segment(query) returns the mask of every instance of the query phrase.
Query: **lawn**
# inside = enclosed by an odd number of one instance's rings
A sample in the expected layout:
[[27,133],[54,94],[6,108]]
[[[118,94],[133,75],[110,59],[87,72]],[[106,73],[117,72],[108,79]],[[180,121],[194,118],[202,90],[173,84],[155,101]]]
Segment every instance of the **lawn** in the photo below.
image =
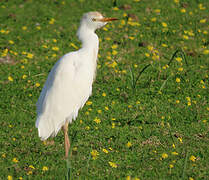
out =
[[[111,179],[143,180],[160,179],[183,179],[188,180],[209,179],[209,52],[209,5],[208,0],[105,0],[98,1],[88,0],[24,0],[10,1],[2,0],[0,4],[0,124],[0,179]],[[93,94],[85,105],[79,112],[77,119],[69,126],[69,135],[72,141],[71,154],[68,160],[64,160],[64,137],[61,131],[56,138],[42,142],[35,127],[36,115],[36,103],[47,76],[54,63],[63,55],[68,52],[76,50],[82,46],[75,35],[83,13],[96,10],[108,17],[119,18],[119,21],[110,23],[96,32],[101,40],[97,68],[97,76],[93,86]]]

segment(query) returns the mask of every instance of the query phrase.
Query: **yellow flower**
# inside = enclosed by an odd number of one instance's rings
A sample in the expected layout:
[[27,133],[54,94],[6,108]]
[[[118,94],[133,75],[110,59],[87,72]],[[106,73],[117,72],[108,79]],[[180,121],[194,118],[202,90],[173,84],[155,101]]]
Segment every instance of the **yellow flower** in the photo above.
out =
[[155,17],[151,18],[152,23],[153,22],[156,22],[157,18]]
[[118,52],[115,50],[113,50],[112,53],[112,55],[116,55]]
[[175,147],[175,144],[172,144],[172,146],[175,150],[176,145]]
[[113,11],[114,10],[116,11],[120,9],[117,7],[113,7]]
[[205,49],[203,52],[203,54],[207,55],[208,53],[209,55],[209,49]]
[[109,64],[110,67],[115,68],[117,65],[118,64],[114,61],[113,63]]
[[181,142],[179,143],[183,143],[183,142],[182,138],[178,137],[178,140]]
[[59,47],[52,47],[52,50],[57,51],[59,51]]
[[169,167],[172,168],[175,166],[172,164],[170,164]]
[[105,97],[106,97],[106,93],[102,93],[102,96]]
[[146,58],[147,57],[150,57],[150,54],[149,53],[145,53]]
[[0,32],[3,34],[7,31],[3,30],[5,29],[1,29]]
[[168,158],[168,154],[164,153],[162,155],[163,160],[164,159]]
[[154,9],[155,13],[160,13],[162,11],[159,9],[155,9],[155,11]]
[[199,3],[201,4],[198,5],[200,10],[205,10],[206,8],[202,5],[204,4]]
[[9,39],[9,44],[14,44],[14,41],[10,40]]
[[16,163],[20,162],[16,159],[18,158],[13,158],[13,160],[12,161]]
[[176,152],[172,152],[172,155],[178,155],[178,153]]
[[39,30],[42,28],[40,26],[36,26],[36,29]]
[[183,7],[180,11],[181,13],[185,13],[186,11],[185,7],[184,9]]
[[4,152],[2,155],[2,158],[6,158],[6,154]]
[[131,180],[131,176],[127,176],[126,179],[127,180]]
[[111,47],[113,49],[115,49],[119,46],[117,44],[113,44]]
[[49,22],[49,24],[54,24],[55,20],[54,18],[51,18]]
[[29,168],[34,169],[36,168],[32,165],[29,165]]
[[116,168],[117,168],[117,164],[113,162],[109,162],[111,161],[108,162],[111,167]]
[[48,171],[49,168],[47,166],[43,166],[42,170],[44,171]]
[[23,26],[22,29],[23,30],[27,30],[27,26]]
[[94,120],[94,122],[98,123],[97,124],[101,123],[101,120],[100,119],[96,117]]
[[189,176],[189,180],[194,180],[194,178],[190,177]]
[[183,68],[181,66],[179,69],[178,67],[178,71],[183,71]]
[[200,23],[205,23],[206,21],[206,19],[202,19],[201,18]]
[[160,45],[163,47],[168,47],[168,45],[163,43],[163,44]]
[[27,77],[27,75],[23,75],[22,78],[22,79],[26,79]]
[[125,20],[121,20],[121,25],[125,25],[126,23],[126,21]]
[[190,38],[186,35],[183,35],[183,38],[187,40]]
[[27,57],[30,59],[32,59],[34,55],[30,53],[27,53]]
[[86,104],[88,105],[92,105],[92,101],[87,101]]
[[27,175],[30,175],[34,173],[30,170],[30,171],[27,172]]
[[106,106],[105,105],[105,110],[109,110],[110,109]]
[[162,22],[162,26],[165,27],[167,27],[167,24],[164,22]]
[[93,160],[97,159],[97,157],[99,154],[97,150],[92,150],[91,154],[93,159]]
[[190,160],[194,162],[196,161],[196,157],[192,155],[191,157],[190,155]]
[[174,0],[175,3],[179,3],[179,0]]
[[8,80],[12,82],[13,80],[14,79],[10,76],[9,75]]
[[131,144],[133,143],[129,142],[125,145],[129,148],[133,145]]
[[177,60],[175,61],[181,62],[183,60],[181,59],[183,58],[179,57],[174,58]]
[[107,154],[108,153],[110,152],[108,150],[104,148],[103,151],[103,152]]
[[7,179],[10,180],[12,180],[13,179],[11,175],[8,175]]
[[36,83],[35,86],[38,87],[40,86],[40,83]]
[[180,83],[181,79],[180,81],[180,78],[176,78],[176,82],[179,83]]

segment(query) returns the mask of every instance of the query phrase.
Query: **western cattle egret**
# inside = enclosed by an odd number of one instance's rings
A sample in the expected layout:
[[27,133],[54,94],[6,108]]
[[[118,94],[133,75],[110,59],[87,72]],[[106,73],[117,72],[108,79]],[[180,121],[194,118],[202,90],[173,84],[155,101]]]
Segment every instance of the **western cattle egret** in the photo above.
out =
[[41,140],[46,140],[47,138],[56,136],[60,129],[63,128],[64,133],[65,145],[65,156],[68,157],[69,147],[70,149],[70,143],[68,135],[68,124],[75,120],[78,114],[79,109],[82,108],[88,99],[92,92],[92,84],[95,77],[99,44],[98,36],[96,35],[95,30],[104,26],[110,21],[117,20],[116,18],[105,18],[98,12],[90,12],[85,14],[81,20],[81,24],[78,30],[77,34],[82,43],[82,48],[77,51],[68,53],[63,56],[54,66],[49,74],[36,105],[37,107],[37,115],[36,126],[38,129],[38,133]]

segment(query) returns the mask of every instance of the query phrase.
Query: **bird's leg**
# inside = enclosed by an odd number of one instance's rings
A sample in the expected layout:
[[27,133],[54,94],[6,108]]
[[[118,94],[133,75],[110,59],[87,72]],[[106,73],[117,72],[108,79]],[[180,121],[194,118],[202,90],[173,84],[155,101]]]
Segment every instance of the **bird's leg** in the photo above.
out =
[[70,143],[68,133],[68,122],[66,121],[65,125],[63,127],[64,134],[65,144],[64,142],[65,150],[65,157],[67,158],[69,153],[70,145]]

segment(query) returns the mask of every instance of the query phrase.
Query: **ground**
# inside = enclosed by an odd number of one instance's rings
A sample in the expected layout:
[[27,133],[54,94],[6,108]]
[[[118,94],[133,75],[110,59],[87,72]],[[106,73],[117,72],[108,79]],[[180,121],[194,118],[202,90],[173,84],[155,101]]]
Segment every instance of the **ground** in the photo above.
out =
[[[6,1],[0,2],[0,96],[0,127],[0,179],[134,179],[190,179],[209,179],[209,147],[209,105],[208,101],[209,71],[209,7],[208,0],[113,0],[90,1],[84,0],[30,0]],[[63,55],[68,52],[77,50],[81,45],[76,36],[76,31],[83,13],[96,10],[108,17],[120,18],[118,22],[112,22],[97,32],[100,39],[100,46],[97,69],[97,76],[93,86],[93,94],[79,114],[78,118],[69,126],[69,135],[72,141],[71,154],[68,160],[64,160],[64,137],[61,131],[56,138],[41,142],[35,127],[36,115],[36,103],[47,76],[54,63]]]

